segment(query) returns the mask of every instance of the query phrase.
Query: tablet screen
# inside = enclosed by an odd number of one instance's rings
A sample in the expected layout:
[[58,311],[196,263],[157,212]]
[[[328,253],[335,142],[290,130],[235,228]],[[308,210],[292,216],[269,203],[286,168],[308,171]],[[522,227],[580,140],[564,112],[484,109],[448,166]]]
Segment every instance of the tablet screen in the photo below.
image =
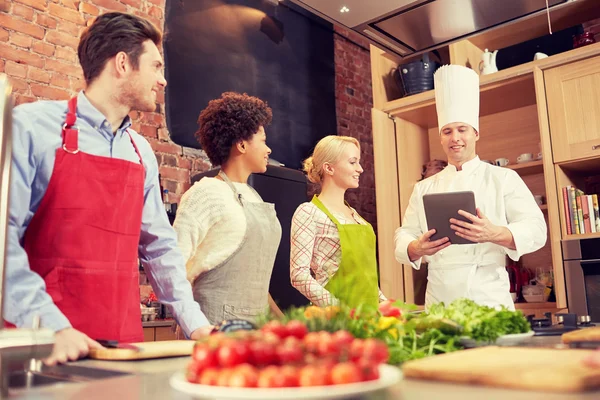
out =
[[475,242],[459,237],[452,228],[451,230],[449,219],[453,218],[467,222],[472,222],[465,217],[461,216],[457,211],[461,209],[477,216],[474,193],[471,191],[462,191],[460,192],[454,192],[429,194],[423,195],[423,202],[425,211],[428,230],[436,229],[436,233],[431,238],[432,241],[448,237],[452,244],[472,244]]

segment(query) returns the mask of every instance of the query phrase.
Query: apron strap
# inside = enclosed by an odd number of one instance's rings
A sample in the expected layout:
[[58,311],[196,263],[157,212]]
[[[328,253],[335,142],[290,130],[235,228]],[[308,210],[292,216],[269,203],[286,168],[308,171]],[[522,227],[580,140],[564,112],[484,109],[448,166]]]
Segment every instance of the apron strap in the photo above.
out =
[[223,171],[222,169],[221,169],[218,174],[223,180],[223,181],[227,183],[233,192],[236,200],[239,202],[242,207],[243,207],[242,197],[241,193],[238,192],[233,184],[227,176]]
[[68,111],[66,117],[65,122],[62,128],[63,146],[63,150],[67,152],[72,154],[76,154],[79,152],[78,141],[78,128],[76,125],[76,121],[77,97],[75,96],[69,100],[68,105]]
[[140,163],[140,165],[143,165],[143,163],[141,155],[137,146],[130,133],[128,129],[126,131],[129,136],[131,142],[139,159]]
[[317,195],[314,195],[312,201],[310,202],[315,205],[328,216],[331,220],[337,226],[341,225],[337,219],[333,216],[320,200],[319,200]]

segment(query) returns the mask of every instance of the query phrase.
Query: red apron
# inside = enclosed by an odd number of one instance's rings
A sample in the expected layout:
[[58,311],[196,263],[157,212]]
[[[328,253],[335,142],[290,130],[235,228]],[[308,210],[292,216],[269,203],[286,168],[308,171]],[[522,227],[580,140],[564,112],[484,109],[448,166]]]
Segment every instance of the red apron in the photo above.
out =
[[120,159],[91,155],[79,151],[76,118],[77,98],[73,97],[68,103],[69,109],[62,132],[63,146],[57,150],[53,172],[46,192],[24,235],[24,248],[28,255],[31,268],[44,279],[47,291],[57,306],[69,320],[74,328],[81,331],[93,339],[107,339],[125,342],[143,342],[143,333],[141,321],[138,273],[138,249],[144,200],[144,170],[140,154],[129,132],[129,137],[140,160],[140,164]]

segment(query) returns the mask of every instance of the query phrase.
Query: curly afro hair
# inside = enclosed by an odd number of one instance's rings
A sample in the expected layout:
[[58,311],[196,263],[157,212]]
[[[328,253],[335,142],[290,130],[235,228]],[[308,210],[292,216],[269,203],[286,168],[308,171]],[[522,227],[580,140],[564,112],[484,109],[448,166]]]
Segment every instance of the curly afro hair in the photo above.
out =
[[272,110],[265,102],[256,97],[232,92],[224,92],[219,99],[211,100],[208,105],[200,114],[198,120],[199,128],[195,135],[209,159],[214,166],[223,165],[229,158],[231,147],[236,143],[243,140],[250,140],[260,127],[268,125],[272,119]]

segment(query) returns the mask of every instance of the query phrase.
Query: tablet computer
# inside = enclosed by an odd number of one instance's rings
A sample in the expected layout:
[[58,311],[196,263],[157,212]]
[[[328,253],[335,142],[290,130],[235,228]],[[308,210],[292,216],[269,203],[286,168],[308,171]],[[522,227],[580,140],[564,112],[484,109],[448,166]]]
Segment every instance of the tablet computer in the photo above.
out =
[[427,194],[423,196],[423,202],[425,211],[428,230],[436,229],[436,233],[429,239],[432,241],[448,237],[452,244],[471,244],[476,243],[458,236],[451,227],[449,220],[452,218],[470,223],[471,221],[464,217],[458,214],[458,210],[463,210],[477,216],[474,193],[471,191],[462,191],[460,192],[451,192],[445,193]]

